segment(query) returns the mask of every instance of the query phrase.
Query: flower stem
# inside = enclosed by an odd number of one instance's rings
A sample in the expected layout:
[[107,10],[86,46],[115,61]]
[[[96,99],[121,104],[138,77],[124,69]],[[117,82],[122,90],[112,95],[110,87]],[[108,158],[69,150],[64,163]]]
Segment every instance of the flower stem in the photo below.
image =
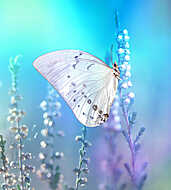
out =
[[80,181],[81,173],[83,162],[83,161],[85,154],[85,142],[84,144],[87,132],[87,130],[85,126],[83,126],[82,129],[82,137],[81,146],[80,153],[79,162],[78,173],[76,178],[76,182],[75,189],[78,190],[79,188]]
[[24,182],[23,169],[22,154],[22,147],[23,149],[22,145],[23,147],[22,142],[21,131],[20,130],[19,121],[17,118],[17,122],[15,123],[17,123],[18,133],[20,136],[19,141],[19,145],[18,143],[19,147],[18,146],[19,150],[18,152],[19,166],[20,174],[21,182],[21,190],[24,190]]
[[[129,124],[128,115],[128,113],[123,103],[121,103],[121,107],[124,119],[126,124],[128,135],[128,142],[131,154],[131,168],[132,166],[131,178],[133,185],[137,186],[136,185],[135,172],[135,153],[134,146],[131,135],[131,128]],[[122,90],[120,90],[120,98],[122,98]]]
[[[1,152],[0,150],[1,156],[1,158],[4,171],[4,180],[5,184],[7,184],[7,180],[8,168],[6,164],[7,164],[7,158],[5,154],[5,147],[6,141],[4,140],[2,135],[0,135],[0,144]],[[5,190],[8,190],[9,189],[7,185],[7,189]]]

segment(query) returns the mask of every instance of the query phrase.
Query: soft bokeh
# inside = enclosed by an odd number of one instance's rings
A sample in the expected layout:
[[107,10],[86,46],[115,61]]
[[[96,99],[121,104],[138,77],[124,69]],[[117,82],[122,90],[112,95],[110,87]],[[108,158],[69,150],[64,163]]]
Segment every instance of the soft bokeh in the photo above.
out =
[[[146,127],[146,132],[143,141],[142,156],[149,161],[149,166],[148,170],[149,176],[145,188],[147,190],[167,190],[171,189],[171,143],[170,139],[171,129],[171,113],[170,109],[171,105],[170,97],[171,91],[171,73],[169,55],[169,51],[171,32],[169,23],[170,11],[170,0],[133,1],[119,0],[88,0],[84,1],[76,0],[47,1],[39,0],[12,0],[0,0],[0,21],[1,25],[0,34],[0,56],[1,60],[0,79],[0,129],[5,131],[8,126],[6,119],[9,101],[8,91],[11,81],[8,69],[8,62],[10,57],[20,54],[23,55],[22,61],[22,70],[20,76],[20,91],[24,97],[23,106],[27,113],[26,123],[32,127],[33,123],[37,125],[39,130],[42,124],[41,112],[39,105],[46,95],[47,87],[47,83],[33,67],[32,62],[39,56],[45,53],[62,49],[78,49],[86,51],[104,60],[106,52],[114,41],[115,28],[114,17],[114,9],[118,8],[121,24],[128,29],[131,39],[130,43],[131,47],[132,80],[134,84],[134,91],[136,95],[135,109],[138,113],[138,125]],[[65,177],[69,184],[73,184],[74,180],[74,176],[71,170],[78,164],[78,151],[79,147],[74,140],[75,136],[81,132],[80,125],[64,101],[60,98],[62,105],[62,116],[58,123],[59,127],[65,131],[66,136],[63,140],[56,143],[57,148],[61,151],[65,152],[65,157],[63,161],[63,169],[65,173]],[[101,128],[88,129],[89,138],[93,145],[89,153],[91,160],[88,190],[96,190],[100,182],[99,171],[100,171],[96,151],[96,147],[103,147],[102,141],[103,135]],[[39,150],[39,146],[38,141],[28,145],[28,148],[37,154]],[[36,189],[48,189],[45,185],[36,183],[36,177],[33,179]]]

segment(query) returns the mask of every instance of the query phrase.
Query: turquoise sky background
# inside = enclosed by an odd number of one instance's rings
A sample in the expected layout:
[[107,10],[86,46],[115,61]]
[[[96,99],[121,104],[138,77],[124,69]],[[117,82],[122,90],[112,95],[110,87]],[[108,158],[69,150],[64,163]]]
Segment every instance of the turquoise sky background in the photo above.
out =
[[[7,128],[6,118],[9,101],[8,91],[11,82],[8,67],[9,58],[19,54],[23,55],[22,62],[22,70],[20,76],[20,90],[24,97],[23,107],[27,110],[27,117],[26,122],[30,124],[30,128],[34,122],[41,127],[41,112],[39,108],[39,104],[46,95],[47,85],[46,81],[36,72],[32,66],[32,62],[39,56],[45,53],[62,49],[78,49],[86,51],[104,60],[107,51],[115,39],[114,9],[118,8],[121,26],[128,29],[131,39],[131,56],[133,89],[136,95],[135,109],[138,111],[139,120],[138,125],[144,125],[147,129],[143,144],[144,148],[143,153],[150,163],[149,170],[149,179],[146,188],[148,190],[167,190],[171,189],[171,183],[169,179],[171,176],[171,147],[170,139],[171,129],[171,103],[170,99],[171,89],[171,74],[169,54],[171,30],[169,18],[171,17],[170,12],[169,0],[144,0],[140,1],[136,0],[132,1],[120,0],[53,0],[49,1],[41,0],[0,0],[0,81],[3,83],[0,86],[0,128]],[[67,180],[72,184],[72,169],[77,163],[78,147],[74,141],[74,136],[80,133],[79,123],[77,122],[72,113],[62,99],[60,99],[62,104],[62,117],[59,121],[59,126],[65,130],[68,137],[62,147],[67,153],[65,154],[71,158],[70,162],[64,161]],[[94,160],[91,164],[92,172],[90,173],[89,190],[96,190],[100,179],[98,175],[98,165]],[[96,148],[98,141],[103,135],[101,129],[93,129],[89,131],[89,137]],[[90,154],[95,159],[96,157],[91,149]]]

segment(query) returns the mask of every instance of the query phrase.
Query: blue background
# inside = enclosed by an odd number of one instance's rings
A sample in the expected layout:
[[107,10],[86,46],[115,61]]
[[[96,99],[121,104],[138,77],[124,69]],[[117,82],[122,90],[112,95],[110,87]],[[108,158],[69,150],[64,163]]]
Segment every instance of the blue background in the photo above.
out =
[[[171,77],[170,61],[169,56],[170,36],[171,32],[169,23],[170,11],[169,0],[134,1],[118,0],[88,0],[84,1],[78,0],[65,0],[57,1],[31,0],[27,1],[23,0],[0,0],[0,80],[3,84],[0,88],[0,128],[3,130],[7,128],[6,116],[8,111],[9,96],[7,96],[11,83],[10,74],[8,70],[8,62],[10,57],[15,55],[22,54],[22,70],[20,76],[20,91],[24,98],[23,106],[27,113],[26,123],[31,127],[35,123],[41,128],[42,123],[41,112],[39,105],[46,95],[47,87],[47,83],[33,68],[32,63],[37,57],[45,53],[62,49],[78,49],[86,51],[104,60],[107,51],[115,39],[114,9],[118,8],[121,26],[128,29],[130,37],[132,74],[133,90],[136,95],[135,108],[138,113],[138,125],[143,126],[147,128],[143,143],[143,155],[150,163],[148,171],[149,177],[145,189],[150,190],[167,190],[171,188],[171,167],[170,163],[171,159],[171,143],[170,139],[171,129],[171,110],[170,112],[171,103],[170,99],[171,87],[170,83]],[[60,142],[59,149],[64,151],[66,155],[64,160],[65,166],[63,169],[66,173],[66,179],[71,185],[74,180],[72,169],[78,164],[78,150],[79,146],[74,142],[74,136],[80,133],[80,125],[76,120],[64,101],[60,99],[62,106],[62,117],[59,121],[59,128],[64,129],[67,137]],[[100,145],[100,140],[103,136],[102,130],[98,128],[89,130],[89,137],[94,144],[89,153],[92,158],[88,189],[96,189],[100,181],[98,160],[95,152],[95,148],[99,149]],[[36,153],[40,150],[33,150],[33,143],[27,146]],[[39,146],[36,141],[34,146]],[[40,185],[36,184],[37,189]],[[68,162],[67,157],[70,158]]]

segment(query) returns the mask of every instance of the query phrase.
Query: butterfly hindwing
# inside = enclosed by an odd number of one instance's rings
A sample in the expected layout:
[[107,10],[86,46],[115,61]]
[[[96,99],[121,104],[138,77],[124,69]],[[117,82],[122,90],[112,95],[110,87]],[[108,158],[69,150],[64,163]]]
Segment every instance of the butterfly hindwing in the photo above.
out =
[[110,108],[113,102],[117,86],[118,81],[113,74],[113,70],[109,67],[102,61],[94,56],[82,51],[76,50],[65,50],[61,51],[58,51],[46,54],[37,58],[33,64],[36,69],[47,79],[52,86],[54,86],[70,107],[79,121],[86,126],[92,127],[97,126],[105,122],[108,117],[110,110]]

